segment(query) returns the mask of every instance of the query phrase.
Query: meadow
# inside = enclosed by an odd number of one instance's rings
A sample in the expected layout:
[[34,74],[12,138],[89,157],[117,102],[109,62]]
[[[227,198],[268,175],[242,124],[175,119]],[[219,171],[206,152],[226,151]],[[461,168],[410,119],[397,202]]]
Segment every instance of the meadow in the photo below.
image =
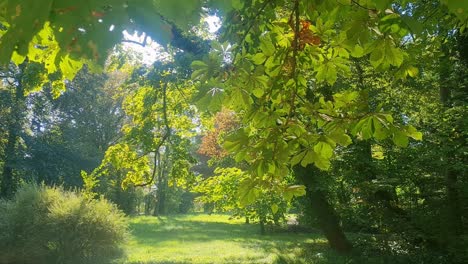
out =
[[258,224],[247,224],[241,219],[236,219],[224,214],[187,214],[159,217],[147,216],[129,217],[131,235],[127,245],[127,258],[120,263],[131,264],[237,264],[373,264],[442,263],[456,263],[451,259],[443,256],[422,251],[409,252],[402,248],[396,241],[392,241],[380,236],[361,233],[346,233],[355,246],[355,250],[351,253],[346,255],[340,255],[330,248],[325,237],[318,231],[292,231],[284,227],[267,229],[267,234],[261,236]]
[[265,235],[260,235],[258,224],[245,224],[241,219],[232,219],[227,215],[212,214],[214,215],[192,214],[163,217],[138,216],[130,219],[131,238],[129,242],[127,263],[136,264],[149,264],[164,263],[168,264],[195,263],[278,263],[294,259],[295,263],[306,263],[304,257],[310,258],[306,248],[314,251],[316,261],[320,261],[328,251],[326,239],[319,234],[307,233],[300,234],[283,231],[271,231]]

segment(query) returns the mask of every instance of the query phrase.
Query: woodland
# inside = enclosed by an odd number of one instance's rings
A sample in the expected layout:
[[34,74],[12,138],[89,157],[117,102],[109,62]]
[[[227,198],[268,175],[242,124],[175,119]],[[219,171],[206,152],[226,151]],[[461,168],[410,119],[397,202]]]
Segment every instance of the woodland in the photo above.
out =
[[97,0],[79,1],[57,0],[0,0],[0,263],[350,263],[468,263],[468,0]]

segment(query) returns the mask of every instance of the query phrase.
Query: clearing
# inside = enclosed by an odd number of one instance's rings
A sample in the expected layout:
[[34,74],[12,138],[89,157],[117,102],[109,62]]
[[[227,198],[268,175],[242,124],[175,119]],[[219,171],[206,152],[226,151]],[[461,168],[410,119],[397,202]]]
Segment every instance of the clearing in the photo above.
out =
[[[326,241],[321,235],[308,233],[304,234],[284,232],[271,232],[266,235],[259,235],[259,226],[255,224],[245,224],[241,219],[232,219],[227,215],[217,215],[194,214],[190,215],[180,215],[156,218],[148,216],[135,217],[130,219],[130,227],[133,233],[128,248],[129,252],[126,263],[137,264],[146,264],[165,263],[169,264],[190,263],[281,263],[285,261],[294,260],[295,263],[304,263],[303,258],[311,259],[312,258],[318,262],[328,262],[330,254]],[[306,253],[314,252],[312,256]],[[309,248],[305,253],[304,248]]]

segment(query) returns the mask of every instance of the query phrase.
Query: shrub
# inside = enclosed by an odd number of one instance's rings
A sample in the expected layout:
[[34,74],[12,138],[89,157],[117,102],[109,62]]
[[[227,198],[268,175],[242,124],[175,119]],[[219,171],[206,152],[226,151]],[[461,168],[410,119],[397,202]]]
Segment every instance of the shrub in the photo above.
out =
[[11,201],[0,201],[0,263],[61,263],[66,264],[78,263],[82,264],[91,263],[108,263],[122,256],[123,252],[122,245],[127,233],[127,225],[123,214],[112,204],[104,200],[91,200],[76,192],[69,192],[57,187],[50,187],[27,184],[21,187]]

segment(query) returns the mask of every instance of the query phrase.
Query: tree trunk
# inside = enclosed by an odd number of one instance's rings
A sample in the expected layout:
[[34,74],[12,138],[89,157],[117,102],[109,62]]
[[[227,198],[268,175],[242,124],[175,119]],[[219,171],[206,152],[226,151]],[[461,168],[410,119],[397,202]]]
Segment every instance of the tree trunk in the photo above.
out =
[[166,206],[166,199],[167,185],[167,181],[166,177],[168,176],[164,176],[163,179],[162,183],[160,186],[161,188],[158,193],[158,201],[157,208],[158,206],[159,215],[164,215],[167,213]]
[[151,205],[151,200],[152,202],[151,196],[152,195],[148,194],[144,197],[145,203],[145,209],[144,214],[146,215],[150,215]]
[[153,215],[155,216],[164,215],[166,214],[166,194],[168,186],[168,178],[167,180],[168,174],[168,168],[169,156],[168,149],[166,146],[166,152],[164,155],[164,157],[159,159],[159,164],[157,186],[156,200],[156,204]]
[[264,217],[260,217],[260,233],[261,235],[265,235],[266,234],[265,225],[265,219]]
[[[462,234],[462,218],[460,202],[458,190],[458,176],[453,163],[453,155],[449,152],[442,157],[445,164],[443,173],[445,180],[445,187],[447,192],[446,201],[446,214],[447,222],[446,220],[447,239],[450,241],[456,241],[457,237]],[[450,52],[448,46],[444,44],[442,47],[442,51],[444,55],[440,58],[439,65],[439,81],[440,89],[439,87],[440,101],[444,111],[452,107],[452,87],[456,85],[450,81],[450,76],[452,68],[450,58]]]
[[280,214],[277,213],[273,215],[273,219],[275,226],[280,226]]
[[352,245],[344,233],[339,223],[339,219],[333,207],[329,203],[324,192],[316,188],[318,183],[317,182],[313,175],[316,168],[310,165],[305,168],[297,165],[294,169],[297,179],[303,182],[307,189],[307,196],[311,202],[311,209],[318,219],[320,227],[327,239],[331,248],[340,253],[348,253],[353,249]]
[[451,168],[447,167],[447,171],[446,171],[445,175],[447,194],[447,220],[448,234],[450,238],[456,238],[462,234],[462,218],[460,202],[458,190],[457,186],[458,176],[456,172]]
[[17,136],[14,129],[9,129],[8,133],[8,139],[5,151],[5,162],[3,168],[2,175],[2,179],[0,189],[0,197],[8,198],[11,197],[14,191],[13,174],[13,168],[12,168],[14,160],[15,152],[15,147],[17,139]]
[[155,205],[153,213],[153,216],[157,216],[161,215],[160,206],[161,197],[162,181],[162,173],[159,173],[158,179],[157,182],[157,188],[155,198]]

